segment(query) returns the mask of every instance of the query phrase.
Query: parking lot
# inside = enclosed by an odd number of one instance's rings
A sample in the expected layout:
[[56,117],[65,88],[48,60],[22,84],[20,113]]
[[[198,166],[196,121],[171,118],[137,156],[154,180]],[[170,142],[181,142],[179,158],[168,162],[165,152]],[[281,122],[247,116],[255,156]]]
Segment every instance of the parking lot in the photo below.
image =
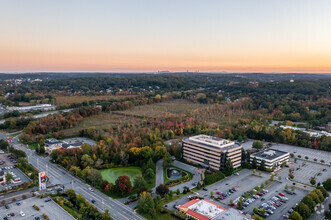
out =
[[[214,184],[206,187],[207,191],[203,190],[198,191],[197,193],[185,196],[166,205],[169,210],[175,210],[175,206],[183,204],[189,201],[189,196],[198,196],[216,203],[226,208],[230,208],[230,200],[236,203],[241,196],[255,188],[258,185],[265,184],[266,179],[270,182],[270,173],[264,173],[260,176],[252,173],[252,170],[243,170],[239,172],[239,176],[233,175]],[[301,189],[296,187],[293,196],[285,191],[285,185],[292,186],[292,183],[285,179],[290,168],[285,168],[274,177],[276,181],[266,188],[265,188],[268,192],[256,199],[252,199],[250,195],[250,203],[243,207],[243,212],[247,214],[253,215],[253,211],[254,207],[259,208],[262,204],[267,202],[276,196],[279,196],[279,193],[283,193],[288,199],[286,202],[282,202],[283,204],[276,208],[269,208],[276,210],[272,210],[272,214],[267,218],[272,219],[284,219],[283,215],[286,215],[291,208],[296,206],[296,204],[300,202],[303,197],[309,193],[309,190]],[[210,190],[214,191],[214,198],[221,198],[217,192],[221,194],[229,193],[231,188],[235,188],[237,191],[230,194],[224,199],[218,200],[210,198]],[[278,176],[282,177],[281,181],[278,181]]]
[[[50,219],[59,220],[75,219],[73,217],[52,200],[48,202],[45,202],[46,198],[42,199],[41,199],[35,197],[21,201],[8,204],[9,208],[10,209],[6,209],[4,206],[0,207],[0,218],[3,218],[12,213],[15,215],[8,218],[9,219],[36,219],[38,218],[43,219],[41,215],[45,213]],[[33,209],[33,205],[37,205],[40,209],[38,212],[34,207]],[[21,210],[24,214],[21,215]]]
[[[229,207],[229,202],[231,199],[234,200],[239,197],[245,192],[250,190],[257,185],[259,185],[269,179],[269,174],[264,173],[260,176],[258,175],[254,175],[251,170],[245,170],[240,171],[238,176],[233,175],[222,180],[218,182],[206,187],[207,191],[203,190],[198,191],[196,195],[212,201],[217,203],[224,207]],[[238,192],[233,193],[223,200],[217,201],[210,198],[210,191],[214,191],[216,198],[218,192],[223,193],[228,192],[230,188],[235,188]],[[168,205],[168,208],[174,210],[173,205],[180,205],[185,203],[189,201],[188,196],[184,196],[184,197],[172,202]]]
[[15,163],[16,161],[15,159],[11,159],[9,158],[10,154],[0,154],[0,168],[8,167],[9,166],[13,166],[17,164]]
[[13,179],[12,181],[8,181],[5,183],[1,183],[0,186],[0,192],[5,190],[8,189],[10,189],[9,190],[26,182],[29,182],[30,180],[20,169],[16,168],[16,164],[14,159],[10,159],[9,154],[0,154],[0,162],[1,160],[0,170],[4,172],[4,175],[7,175],[8,173],[12,175]]
[[321,183],[331,177],[331,169],[330,167],[314,163],[305,161],[297,160],[297,161],[294,165],[294,173],[293,171],[294,177],[294,181],[310,185],[310,180],[313,176],[314,177],[316,181],[316,183],[320,182]]
[[76,138],[72,138],[64,139],[63,142],[70,143],[74,143],[79,142],[86,143],[92,146],[97,145],[97,143],[93,140],[86,138],[82,137],[78,137]]
[[[331,164],[331,152],[323,151],[314,149],[299,147],[291,145],[283,144],[279,144],[273,143],[271,148],[287,152],[292,153],[296,156],[301,155],[301,158],[305,158],[307,156],[309,161],[310,160],[312,161],[316,158],[319,163],[321,160],[325,160],[325,164]],[[243,148],[246,150],[251,149],[253,144],[254,140],[248,140],[248,141],[242,144]],[[269,142],[265,142],[265,144],[267,143]]]

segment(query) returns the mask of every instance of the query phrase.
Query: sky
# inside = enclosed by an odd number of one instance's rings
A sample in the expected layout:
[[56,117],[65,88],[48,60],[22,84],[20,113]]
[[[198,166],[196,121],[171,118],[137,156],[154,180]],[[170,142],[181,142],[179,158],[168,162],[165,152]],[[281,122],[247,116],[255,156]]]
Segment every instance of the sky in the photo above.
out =
[[290,72],[331,73],[331,0],[186,0],[37,0],[0,0],[0,72],[142,72],[173,71],[228,72]]

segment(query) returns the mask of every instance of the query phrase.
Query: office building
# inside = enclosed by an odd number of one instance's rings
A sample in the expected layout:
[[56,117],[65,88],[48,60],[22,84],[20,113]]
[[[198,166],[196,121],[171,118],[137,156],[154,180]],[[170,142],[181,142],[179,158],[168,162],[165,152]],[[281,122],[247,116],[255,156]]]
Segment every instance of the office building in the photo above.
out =
[[199,165],[212,170],[218,170],[223,169],[227,161],[227,160],[231,160],[232,164],[235,169],[240,167],[241,165],[242,146],[235,143],[235,142],[215,137],[204,135],[198,135],[188,138],[184,138],[182,142],[183,154],[183,158],[188,162],[194,164]]
[[250,156],[250,160],[252,164],[253,161],[255,156],[257,163],[258,167],[264,159],[266,169],[279,169],[283,163],[287,163],[289,162],[290,154],[287,152],[282,151],[274,149],[270,149],[268,150],[267,150],[255,153]]

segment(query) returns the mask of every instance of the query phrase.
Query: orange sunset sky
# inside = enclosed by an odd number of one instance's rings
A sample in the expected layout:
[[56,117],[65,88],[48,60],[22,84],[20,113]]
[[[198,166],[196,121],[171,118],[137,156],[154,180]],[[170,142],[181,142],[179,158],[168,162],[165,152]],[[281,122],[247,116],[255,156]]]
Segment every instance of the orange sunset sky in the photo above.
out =
[[49,71],[64,72],[68,71],[99,72],[155,72],[159,70],[179,71],[222,72],[292,72],[331,73],[331,0],[279,0],[275,1],[255,0],[208,1],[186,0],[175,1],[127,0],[116,1],[108,0],[89,1],[85,0],[59,0],[55,1],[41,0],[20,1],[16,0],[2,0],[0,8],[0,72],[32,72]]

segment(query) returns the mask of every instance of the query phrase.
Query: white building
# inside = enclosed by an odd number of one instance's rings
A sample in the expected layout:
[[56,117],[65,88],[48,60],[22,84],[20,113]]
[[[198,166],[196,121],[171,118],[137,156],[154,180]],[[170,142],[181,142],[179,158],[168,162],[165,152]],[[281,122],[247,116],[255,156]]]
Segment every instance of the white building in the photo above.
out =
[[273,169],[271,168],[279,169],[280,167],[284,162],[287,163],[289,162],[290,154],[287,152],[281,151],[274,149],[271,149],[267,150],[255,153],[251,155],[250,160],[252,164],[254,158],[256,158],[258,167],[264,159],[265,162],[265,168]]

